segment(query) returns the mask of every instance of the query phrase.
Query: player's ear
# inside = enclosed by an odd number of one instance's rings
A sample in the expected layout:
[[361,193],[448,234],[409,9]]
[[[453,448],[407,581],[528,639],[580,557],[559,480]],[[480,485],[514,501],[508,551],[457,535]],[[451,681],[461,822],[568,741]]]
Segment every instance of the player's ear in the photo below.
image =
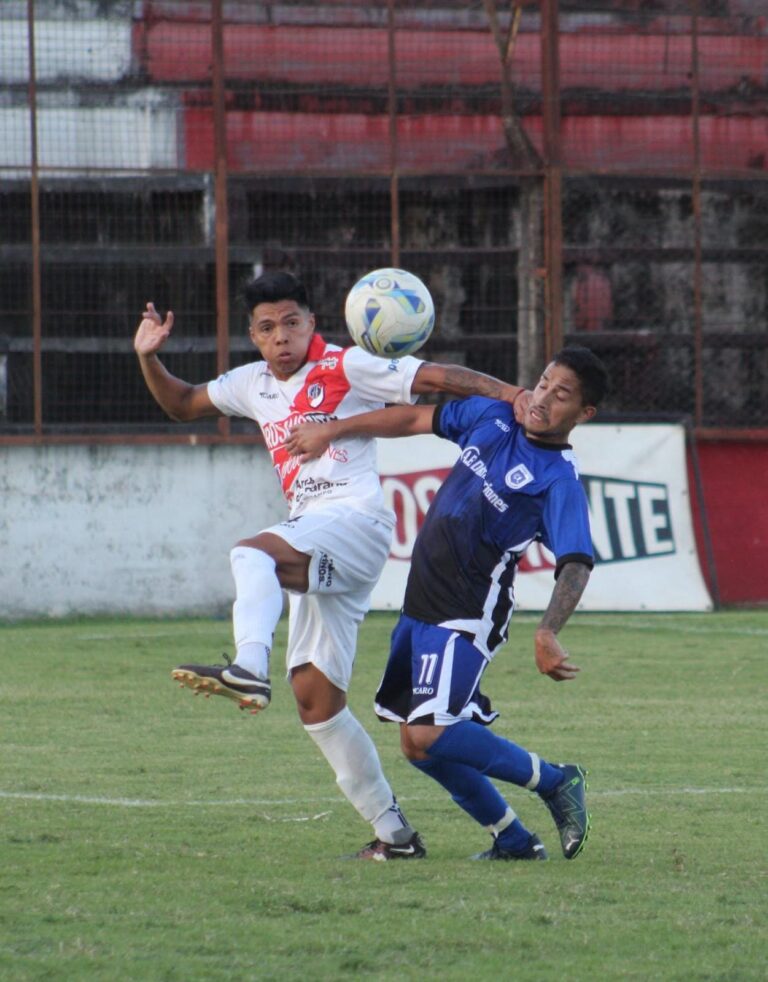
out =
[[597,408],[594,406],[584,406],[581,410],[577,422],[581,423],[589,421],[595,417],[597,413]]

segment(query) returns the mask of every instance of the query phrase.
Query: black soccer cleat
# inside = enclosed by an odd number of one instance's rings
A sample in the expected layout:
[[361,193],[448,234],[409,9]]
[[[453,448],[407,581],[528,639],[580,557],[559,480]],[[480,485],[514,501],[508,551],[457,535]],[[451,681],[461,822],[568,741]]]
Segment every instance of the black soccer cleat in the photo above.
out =
[[415,832],[407,842],[399,844],[392,844],[376,839],[366,845],[363,849],[348,858],[371,860],[381,862],[399,859],[421,859],[426,857],[426,849],[418,832]]
[[578,765],[555,764],[564,774],[563,782],[546,796],[541,795],[543,801],[555,821],[560,837],[563,854],[566,859],[574,859],[582,850],[587,840],[590,829],[590,817],[586,807],[585,799],[587,771]]
[[536,834],[531,834],[526,846],[521,850],[513,852],[500,846],[496,838],[491,848],[471,857],[474,860],[490,860],[513,861],[519,860],[540,861],[548,861],[548,855],[543,844]]
[[227,666],[181,665],[173,670],[171,676],[182,685],[193,689],[196,694],[203,693],[208,698],[211,694],[222,695],[237,701],[241,709],[246,709],[253,713],[259,712],[268,706],[271,698],[271,687],[269,679],[264,679],[254,675],[234,663],[225,655]]

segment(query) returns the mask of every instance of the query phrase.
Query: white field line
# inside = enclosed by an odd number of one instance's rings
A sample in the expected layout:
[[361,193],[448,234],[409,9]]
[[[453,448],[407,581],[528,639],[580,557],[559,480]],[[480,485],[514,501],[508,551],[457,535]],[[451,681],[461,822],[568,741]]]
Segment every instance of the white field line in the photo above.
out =
[[[4,791],[0,790],[0,799],[93,805],[129,808],[215,808],[244,806],[249,807],[265,807],[307,805],[311,803],[334,804],[345,800],[337,796],[328,797],[261,799],[239,798],[200,800],[159,800],[135,798],[116,798],[67,794]],[[742,787],[703,788],[683,787],[679,788],[627,788],[589,791],[589,798],[634,796],[645,797],[665,796],[669,797],[692,795],[705,796],[709,795],[764,794],[768,792],[768,787],[746,788]],[[430,800],[420,796],[400,797],[401,802]],[[326,813],[312,817],[324,817]]]
[[[702,614],[702,624],[676,624],[667,619],[668,615],[662,613],[650,619],[640,620],[641,615],[617,616],[606,618],[586,612],[581,612],[569,622],[568,628],[614,627],[621,630],[654,631],[666,631],[679,634],[768,637],[768,628],[743,626],[714,626],[706,622],[706,614]],[[177,638],[181,632],[198,637],[205,637],[209,633],[207,629],[192,631],[181,626],[177,629],[172,628],[132,633],[89,633],[75,636],[77,641],[98,642],[149,640]],[[537,622],[541,617],[525,612],[519,612],[512,621],[519,624]]]

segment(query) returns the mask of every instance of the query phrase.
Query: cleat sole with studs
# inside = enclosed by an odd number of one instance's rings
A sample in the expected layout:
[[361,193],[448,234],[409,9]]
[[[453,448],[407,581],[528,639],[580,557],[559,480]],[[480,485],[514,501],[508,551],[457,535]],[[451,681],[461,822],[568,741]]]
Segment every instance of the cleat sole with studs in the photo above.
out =
[[203,694],[207,699],[212,695],[221,695],[236,701],[241,710],[247,710],[252,714],[259,713],[269,705],[269,701],[262,696],[245,696],[212,679],[202,677],[191,671],[184,669],[174,669],[171,673],[171,677],[179,683],[180,687],[193,689],[195,695]]

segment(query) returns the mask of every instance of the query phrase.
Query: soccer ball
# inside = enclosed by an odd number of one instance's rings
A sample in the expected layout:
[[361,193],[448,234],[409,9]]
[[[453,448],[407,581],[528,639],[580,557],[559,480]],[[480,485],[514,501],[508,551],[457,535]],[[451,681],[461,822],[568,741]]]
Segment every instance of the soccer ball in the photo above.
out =
[[427,341],[433,329],[435,320],[433,300],[427,288],[419,278],[403,269],[383,268],[368,273],[353,286],[345,301],[345,319],[350,335],[356,344],[373,355],[389,358],[396,358],[415,352]]

